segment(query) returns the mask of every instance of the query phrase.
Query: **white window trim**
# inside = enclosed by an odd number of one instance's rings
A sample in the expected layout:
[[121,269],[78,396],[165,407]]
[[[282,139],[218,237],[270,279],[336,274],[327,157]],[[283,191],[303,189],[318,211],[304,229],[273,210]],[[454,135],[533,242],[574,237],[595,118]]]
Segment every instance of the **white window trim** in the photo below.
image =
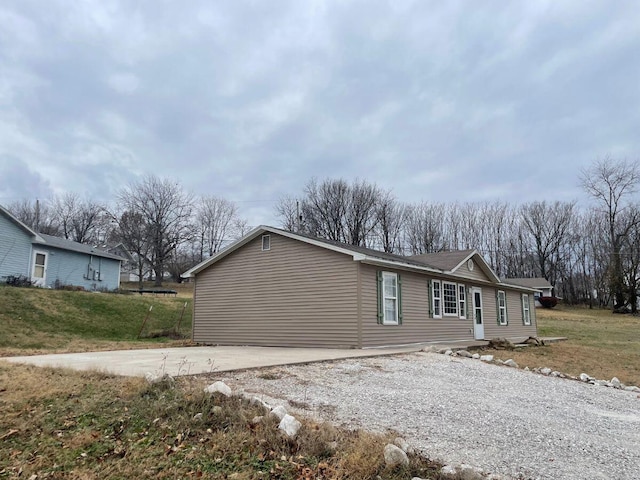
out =
[[[442,318],[443,307],[442,304],[442,284],[440,280],[432,280],[431,296],[432,300],[432,306],[433,318]],[[439,295],[437,298],[435,295],[435,287],[437,283]],[[438,301],[439,313],[436,313],[436,300]]]
[[[388,272],[382,272],[382,297],[383,321],[383,325],[399,325],[398,316],[399,318],[398,291],[399,287],[398,280],[398,276],[396,273]],[[395,301],[394,319],[387,319],[386,299],[391,299]],[[395,297],[387,296],[385,286],[387,279],[394,279],[395,285],[395,293],[396,291]]]
[[[458,284],[453,282],[443,281],[442,284],[442,299],[443,297],[442,306],[442,312],[443,316],[450,317],[459,317],[458,288]],[[455,305],[456,309],[454,313],[446,313],[445,301],[444,297],[445,285],[450,285],[454,286],[455,298]]]
[[[457,294],[458,298],[459,318],[462,319],[466,319],[467,301],[467,293],[466,288],[464,284],[458,284],[457,288],[458,288]],[[463,297],[459,294],[463,293]]]
[[[261,247],[262,251],[269,251],[270,249],[270,235],[266,234],[268,235],[262,235],[262,243]],[[266,249],[265,247],[266,244]]]
[[[32,273],[32,278],[46,279],[46,274],[48,259],[48,252],[40,250],[34,250],[33,253]],[[35,277],[35,271],[36,267],[40,267],[40,265],[43,269],[43,277]],[[44,255],[44,264],[41,265],[36,263],[37,259],[37,255]]]
[[[498,311],[499,325],[504,326],[508,325],[508,321],[506,303],[506,292],[502,290],[498,290]],[[501,293],[504,300],[504,305],[500,305],[500,299]],[[500,313],[504,310],[504,316]]]
[[522,294],[523,316],[523,324],[527,326],[531,326],[531,315],[530,310],[529,295],[527,294]]

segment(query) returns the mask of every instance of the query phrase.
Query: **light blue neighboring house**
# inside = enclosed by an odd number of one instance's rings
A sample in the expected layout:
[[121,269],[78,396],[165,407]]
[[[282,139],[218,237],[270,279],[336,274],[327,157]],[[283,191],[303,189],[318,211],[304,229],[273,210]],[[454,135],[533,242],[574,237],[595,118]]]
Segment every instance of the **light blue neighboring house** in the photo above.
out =
[[16,218],[0,205],[0,282],[6,282],[8,276],[23,276],[29,278],[35,286],[51,288],[69,285],[82,287],[87,290],[113,290],[120,287],[120,266],[123,258],[88,245],[53,236],[37,233]]

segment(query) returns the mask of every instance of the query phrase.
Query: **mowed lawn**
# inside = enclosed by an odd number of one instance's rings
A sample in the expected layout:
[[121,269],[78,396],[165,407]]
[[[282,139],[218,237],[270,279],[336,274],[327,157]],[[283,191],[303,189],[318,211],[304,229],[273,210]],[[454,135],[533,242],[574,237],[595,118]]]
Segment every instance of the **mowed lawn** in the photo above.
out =
[[[187,298],[178,298],[148,295],[122,294],[68,291],[0,286],[0,341],[0,356],[45,353],[153,347],[161,343],[182,344],[190,339],[191,325],[191,300]],[[137,339],[146,318],[146,322],[141,339]]]
[[567,341],[555,343],[544,347],[528,348],[512,352],[498,351],[489,352],[502,359],[512,358],[522,367],[547,367],[576,376],[583,372],[600,379],[610,380],[614,376],[618,377],[622,382],[631,385],[640,385],[640,317],[627,314],[613,314],[609,310],[568,307],[559,305],[553,309],[536,308],[538,323],[538,335],[545,337],[568,337]]

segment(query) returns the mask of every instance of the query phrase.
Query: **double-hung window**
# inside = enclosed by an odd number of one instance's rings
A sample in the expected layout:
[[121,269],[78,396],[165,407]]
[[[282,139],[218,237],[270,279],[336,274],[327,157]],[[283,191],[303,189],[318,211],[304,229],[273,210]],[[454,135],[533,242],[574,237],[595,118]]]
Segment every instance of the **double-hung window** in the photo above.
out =
[[466,318],[466,308],[467,310],[466,301],[466,292],[465,287],[463,284],[459,284],[458,287],[458,294],[459,312],[459,316],[462,320]]
[[526,325],[531,325],[530,306],[529,299],[529,295],[527,294],[522,294],[522,302],[523,324]]
[[384,317],[383,322],[385,324],[398,324],[398,289],[397,274],[387,272],[383,272]]
[[508,323],[506,301],[506,293],[500,289],[497,294],[497,307],[498,321],[499,325],[507,325]]
[[443,282],[443,292],[444,316],[458,316],[458,309],[457,284],[447,282]]
[[391,272],[377,271],[378,297],[378,323],[385,325],[400,325],[402,322],[402,310],[401,281],[400,274]]
[[442,299],[441,282],[438,280],[432,280],[432,310],[434,318],[442,318]]

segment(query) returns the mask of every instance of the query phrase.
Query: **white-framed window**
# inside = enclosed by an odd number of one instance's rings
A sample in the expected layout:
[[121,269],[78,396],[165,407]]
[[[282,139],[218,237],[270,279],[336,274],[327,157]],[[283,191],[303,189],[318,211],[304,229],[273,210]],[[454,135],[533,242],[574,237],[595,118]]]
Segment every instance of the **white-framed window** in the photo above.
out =
[[441,282],[438,280],[432,280],[432,309],[434,318],[442,318],[442,299]]
[[443,304],[444,316],[458,316],[458,307],[457,284],[443,281],[442,285],[443,293]]
[[33,277],[40,279],[45,278],[46,257],[46,253],[36,252],[35,253],[33,271]]
[[270,250],[270,235],[263,235],[262,238],[262,251],[266,251]]
[[499,325],[507,325],[508,323],[506,301],[506,293],[500,289],[497,294],[497,305],[498,321]]
[[398,325],[398,277],[396,273],[387,272],[383,272],[382,274],[383,310],[383,324],[388,325]]
[[523,324],[526,325],[531,325],[530,306],[529,299],[529,295],[527,294],[522,294],[522,304],[523,320]]
[[459,313],[459,317],[462,319],[466,319],[467,304],[466,303],[466,292],[465,285],[462,284],[458,284],[458,291]]

